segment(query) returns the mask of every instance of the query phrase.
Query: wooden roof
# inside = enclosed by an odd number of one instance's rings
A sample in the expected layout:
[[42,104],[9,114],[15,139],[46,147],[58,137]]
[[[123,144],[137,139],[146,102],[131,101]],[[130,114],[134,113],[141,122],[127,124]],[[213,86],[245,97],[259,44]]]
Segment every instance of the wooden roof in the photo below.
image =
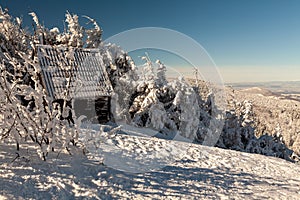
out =
[[38,57],[42,72],[44,84],[49,95],[52,99],[73,98],[96,98],[102,96],[110,96],[113,90],[100,53],[99,49],[85,49],[77,48],[55,47],[48,45],[37,45]]

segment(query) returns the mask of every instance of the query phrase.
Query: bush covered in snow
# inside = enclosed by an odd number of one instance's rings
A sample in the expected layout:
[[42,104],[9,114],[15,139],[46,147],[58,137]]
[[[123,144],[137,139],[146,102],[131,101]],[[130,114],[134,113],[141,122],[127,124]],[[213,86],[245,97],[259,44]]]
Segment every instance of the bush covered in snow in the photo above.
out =
[[[0,113],[1,119],[0,123],[1,129],[0,136],[0,140],[13,141],[17,144],[17,149],[19,149],[21,143],[32,142],[40,147],[38,151],[40,157],[45,160],[49,151],[53,151],[54,148],[67,149],[70,143],[76,144],[78,137],[78,126],[79,122],[76,118],[75,114],[71,107],[71,99],[66,98],[53,101],[47,96],[46,92],[41,83],[41,70],[38,61],[36,47],[37,44],[59,45],[68,46],[71,52],[73,47],[99,47],[101,40],[102,30],[92,19],[88,18],[95,26],[91,29],[85,29],[79,25],[77,15],[66,14],[67,31],[60,33],[57,27],[49,30],[40,24],[38,18],[35,13],[30,13],[35,23],[35,29],[33,34],[22,28],[22,20],[19,18],[13,18],[8,14],[7,10],[0,9],[0,55],[1,59],[0,68],[0,88],[1,96],[0,100],[1,108]],[[78,122],[73,125],[69,122]]]

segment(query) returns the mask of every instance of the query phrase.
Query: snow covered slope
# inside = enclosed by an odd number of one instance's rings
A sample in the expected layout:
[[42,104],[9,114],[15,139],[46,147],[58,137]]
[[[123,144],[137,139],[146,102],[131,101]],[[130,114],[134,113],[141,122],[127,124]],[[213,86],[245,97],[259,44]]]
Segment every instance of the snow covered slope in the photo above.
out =
[[[16,159],[15,146],[10,146],[6,144],[0,144],[0,199],[72,199],[76,198],[101,199],[222,199],[300,199],[300,165],[289,162],[281,159],[254,154],[251,154],[188,143],[148,137],[139,137],[119,134],[110,136],[104,134],[100,136],[107,141],[99,146],[111,144],[121,151],[125,151],[124,160],[132,155],[154,155],[146,159],[159,160],[162,154],[168,152],[175,159],[167,159],[159,168],[141,173],[136,173],[117,170],[106,161],[107,157],[102,161],[91,154],[85,156],[76,148],[71,149],[72,156],[63,151],[58,156],[57,152],[51,154],[46,162],[40,160],[34,153],[32,147],[21,147],[20,157]],[[178,151],[170,147],[181,147]]]

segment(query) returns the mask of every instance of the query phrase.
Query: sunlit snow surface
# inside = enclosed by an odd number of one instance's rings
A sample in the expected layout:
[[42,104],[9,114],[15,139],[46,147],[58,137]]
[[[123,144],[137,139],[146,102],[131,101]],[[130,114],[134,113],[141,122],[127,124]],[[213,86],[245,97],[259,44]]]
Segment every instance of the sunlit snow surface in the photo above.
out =
[[[79,148],[71,147],[71,156],[65,151],[56,151],[49,154],[46,162],[40,160],[33,146],[21,146],[20,157],[14,160],[16,151],[15,146],[1,143],[0,148],[0,199],[72,199],[77,198],[100,199],[204,199],[300,199],[299,187],[300,183],[300,166],[296,164],[277,158],[222,149],[183,142],[147,137],[133,136],[124,134],[104,133],[100,134],[94,133],[99,142],[85,157]],[[119,171],[120,164],[133,169],[148,169],[144,166],[150,163],[149,171],[142,173],[133,173],[128,170]],[[153,163],[157,163],[159,168],[153,170]],[[105,132],[110,129],[104,127]],[[92,129],[100,128],[96,126]]]
[[[181,136],[177,133],[171,134],[167,136],[155,130],[148,128],[140,128],[132,126],[122,122],[118,122],[118,127],[112,129],[111,127],[107,126],[93,125],[89,126],[83,125],[85,128],[80,136],[81,140],[85,145],[90,155],[99,159],[103,159],[103,163],[108,166],[118,170],[134,173],[141,173],[156,170],[165,166],[169,163],[182,158],[187,152],[188,144],[183,144],[191,141]],[[151,139],[156,141],[155,145],[147,145],[147,142],[151,137],[156,137]],[[158,139],[158,137],[163,138],[169,140],[164,140]],[[170,140],[176,140],[173,142]]]

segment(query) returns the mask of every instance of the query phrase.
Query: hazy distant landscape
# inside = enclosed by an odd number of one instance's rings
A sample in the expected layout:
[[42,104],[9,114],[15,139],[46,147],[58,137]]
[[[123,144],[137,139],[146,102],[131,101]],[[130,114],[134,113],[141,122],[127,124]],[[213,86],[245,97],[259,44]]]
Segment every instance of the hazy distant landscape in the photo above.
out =
[[242,89],[254,87],[258,87],[262,88],[267,89],[275,93],[282,94],[300,94],[300,81],[275,81],[271,82],[262,82],[240,83],[229,83],[225,84],[230,86],[230,85],[237,90]]
[[[242,90],[257,87],[263,89],[265,89],[265,95],[272,95],[277,96],[281,99],[289,99],[297,101],[300,101],[300,81],[275,81],[271,82],[261,82],[241,83],[229,83],[224,85],[232,86],[234,89],[238,90]],[[256,92],[261,93],[262,91],[253,90],[252,92],[254,93]],[[267,94],[266,90],[268,90]]]

